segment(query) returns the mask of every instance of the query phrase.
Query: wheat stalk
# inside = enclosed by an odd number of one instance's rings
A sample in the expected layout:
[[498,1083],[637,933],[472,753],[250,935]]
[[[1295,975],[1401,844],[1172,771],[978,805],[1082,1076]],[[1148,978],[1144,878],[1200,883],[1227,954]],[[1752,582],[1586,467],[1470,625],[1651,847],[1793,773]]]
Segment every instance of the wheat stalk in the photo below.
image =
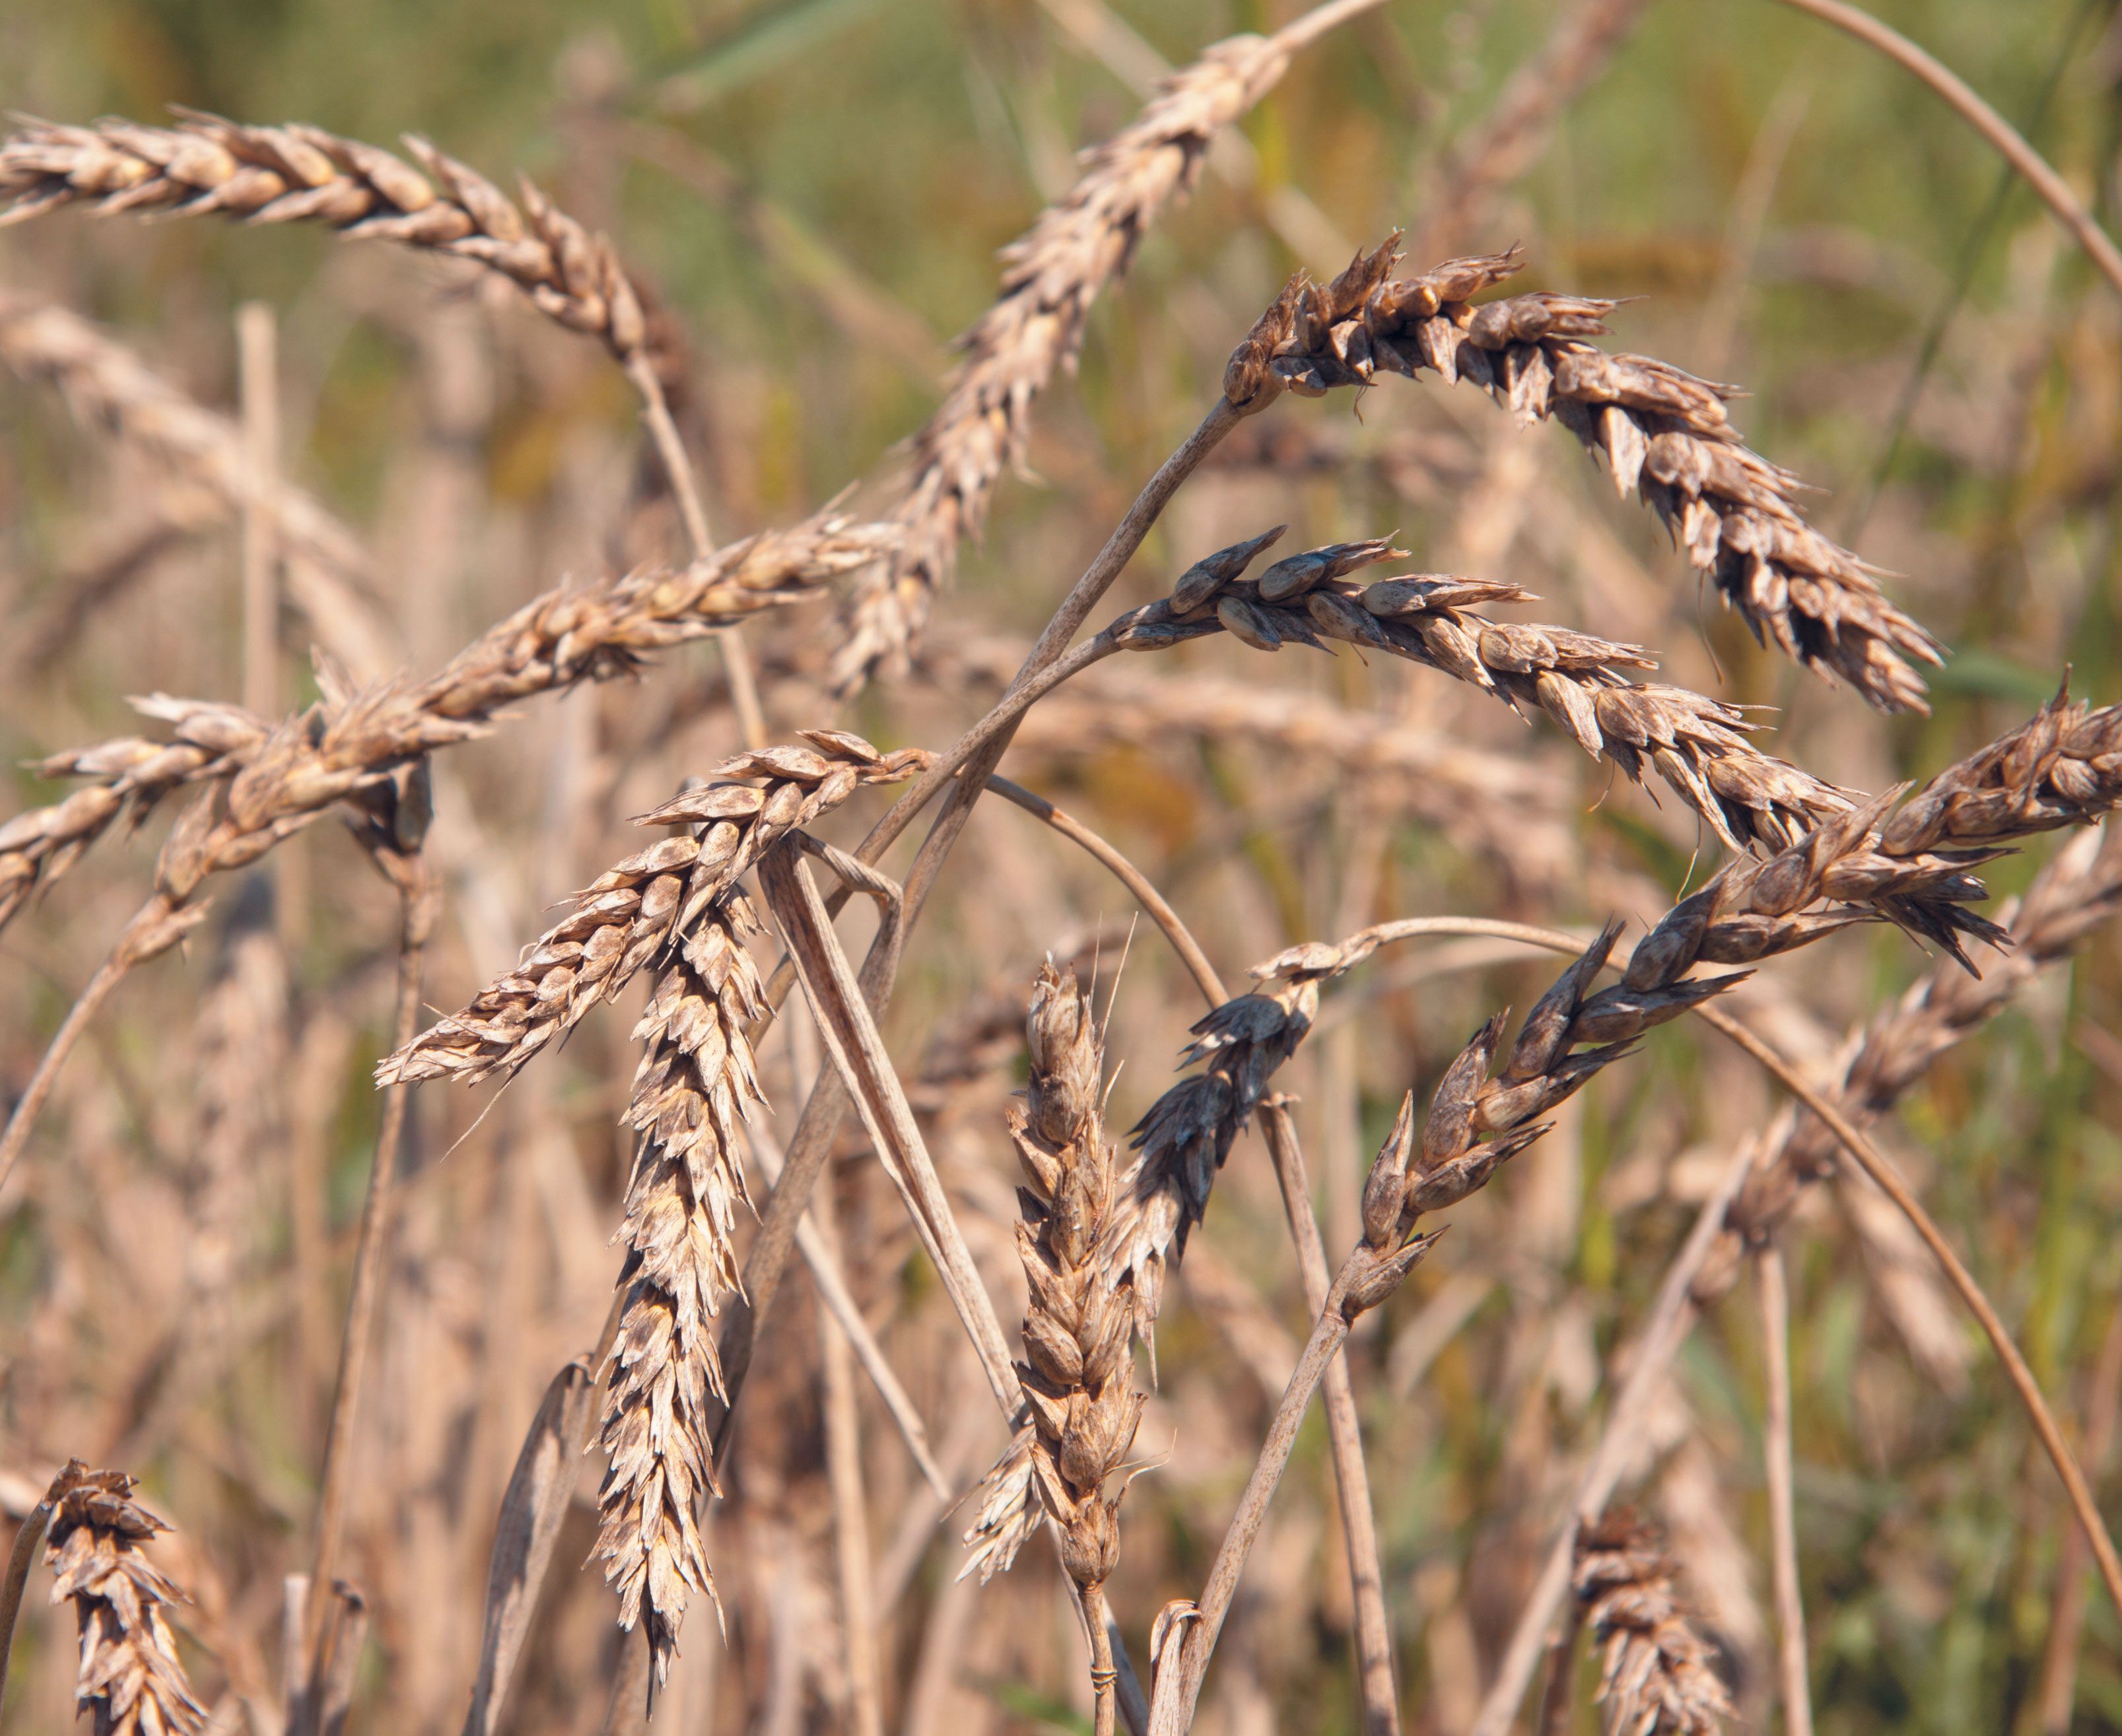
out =
[[135,1481],[121,1472],[92,1471],[77,1459],[69,1463],[54,1490],[44,1559],[55,1580],[52,1602],[72,1602],[80,1631],[80,1664],[76,1692],[78,1706],[93,1714],[95,1736],[202,1736],[207,1727],[206,1712],[194,1697],[163,1611],[186,1599],[141,1553],[142,1545],[169,1528],[132,1498]]
[[1923,685],[1909,661],[1939,662],[1937,642],[1881,594],[1871,568],[1811,526],[1797,506],[1798,479],[1746,447],[1724,408],[1736,389],[1706,382],[1655,358],[1609,353],[1583,340],[1603,334],[1615,301],[1535,292],[1475,306],[1470,300],[1521,268],[1520,251],[1449,261],[1413,278],[1394,280],[1397,236],[1323,286],[1295,277],[1231,361],[1225,391],[1233,403],[1250,404],[1280,386],[1308,395],[1372,383],[1381,373],[1414,377],[1424,368],[1483,388],[1523,421],[1554,418],[1607,461],[1618,492],[1639,492],[1757,636],[1824,676],[1839,676],[1881,710],[1924,710]]

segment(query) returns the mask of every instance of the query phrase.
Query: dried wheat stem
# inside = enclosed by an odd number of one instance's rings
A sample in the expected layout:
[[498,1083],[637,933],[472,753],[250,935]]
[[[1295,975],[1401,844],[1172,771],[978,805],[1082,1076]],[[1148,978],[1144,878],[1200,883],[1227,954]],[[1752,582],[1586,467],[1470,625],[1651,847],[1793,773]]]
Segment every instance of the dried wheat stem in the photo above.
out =
[[1928,86],[2002,156],[2050,208],[2118,294],[2122,294],[2122,253],[2059,175],[2016,129],[1956,74],[1913,42],[1870,14],[1841,0],[1782,0],[1783,3],[1820,18],[1894,60]]
[[95,1736],[204,1736],[208,1717],[192,1694],[162,1610],[185,1598],[141,1553],[142,1543],[168,1528],[131,1498],[136,1483],[122,1472],[92,1471],[77,1459],[63,1470],[48,1497],[52,1510],[44,1558],[55,1579],[53,1602],[72,1601],[80,1629],[80,1664],[76,1691],[77,1706],[93,1714]]
[[1987,1335],[2065,1489],[2115,1608],[2122,1612],[2122,1559],[2106,1529],[2091,1488],[2022,1356],[1989,1299],[1887,1158],[1833,1104],[1756,1035],[1715,1008],[1698,1008],[1699,1015],[1768,1068],[1827,1126],[1863,1169],[1902,1211],[1944,1269],[1947,1277]]
[[[1421,1212],[1454,1202],[1485,1183],[1496,1164],[1479,1167],[1431,1155],[1467,1138],[1462,1069],[1456,1064],[1441,1086],[1429,1116],[1418,1131],[1412,1093],[1373,1165],[1364,1197],[1364,1234],[1337,1272],[1285,1392],[1197,1604],[1166,1608],[1157,1624],[1164,1633],[1152,1704],[1151,1736],[1180,1736],[1190,1726],[1206,1669],[1244,1569],[1312,1395],[1360,1314],[1383,1303],[1437,1239],[1437,1233],[1415,1234],[1414,1226]],[[1421,1169],[1409,1170],[1419,1136],[1424,1155]]]
[[[2076,1683],[2087,1603],[2086,1561],[2087,1549],[2082,1530],[2067,1527],[2059,1547],[2050,1635],[2044,1651],[2036,1705],[2043,1736],[2068,1736],[2074,1708]],[[2108,1327],[2096,1356],[2087,1397],[2082,1433],[2086,1460],[2095,1478],[2104,1478],[2122,1414],[2122,1302],[2111,1309]]]
[[[848,1729],[852,1736],[883,1736],[876,1613],[872,1599],[872,1571],[867,1503],[862,1480],[861,1429],[850,1342],[834,1315],[820,1309],[818,1318],[828,1480],[830,1491],[844,1662],[848,1680]],[[830,1188],[825,1190],[806,1220],[829,1255],[836,1247]]]
[[39,1545],[42,1542],[55,1503],[72,1470],[72,1466],[61,1472],[18,1527],[0,1586],[0,1706],[4,1706],[8,1662],[28,1575]]
[[1081,847],[1110,871],[1133,896],[1168,941],[1212,1006],[1225,997],[1221,979],[1181,918],[1142,870],[1104,838],[1049,800],[997,774],[987,779],[987,789],[1042,821]]
[[[811,1216],[798,1223],[796,1240],[820,1299],[892,1416],[917,1468],[939,1501],[949,1503],[956,1495],[930,1449],[926,1427],[915,1405],[890,1365],[848,1287],[838,1255],[818,1232]],[[784,1167],[780,1155],[760,1129],[752,1129],[749,1138],[754,1159],[769,1188],[778,1186]]]
[[242,688],[245,707],[257,715],[271,715],[278,710],[278,559],[270,516],[262,500],[272,489],[278,470],[277,323],[269,305],[246,301],[237,310],[240,381],[245,456],[255,483],[242,513]]
[[1583,340],[1602,333],[1614,301],[1534,292],[1475,306],[1470,299],[1520,269],[1520,252],[1451,261],[1410,279],[1392,281],[1397,236],[1323,287],[1295,277],[1231,361],[1225,390],[1236,399],[1278,383],[1308,396],[1372,383],[1382,372],[1413,377],[1423,368],[1484,388],[1523,421],[1557,418],[1589,450],[1606,456],[1618,490],[1640,492],[1757,636],[1824,676],[1844,679],[1881,710],[1923,709],[1923,685],[1909,661],[1939,662],[1937,642],[1882,595],[1870,568],[1810,526],[1797,506],[1798,479],[1747,449],[1730,423],[1724,403],[1734,392],[1650,358],[1610,355]]
[[[1385,1601],[1382,1563],[1358,1412],[1345,1354],[1331,1360],[1323,1378],[1324,1396],[1356,1622],[1356,1637],[1364,1736],[1395,1736],[1400,1727],[1391,1626]],[[1324,1246],[1312,1209],[1306,1167],[1293,1121],[1283,1104],[1270,1099],[1260,1106],[1261,1127],[1271,1155],[1298,1257],[1307,1309],[1315,1314],[1324,1309],[1331,1283]]]
[[[337,1586],[334,1576],[352,1474],[353,1443],[395,1225],[397,1168],[403,1144],[409,1085],[401,1081],[386,1091],[356,1251],[331,1413],[320,1480],[311,1587]],[[418,786],[394,806],[390,832],[379,823],[367,839],[372,855],[397,887],[400,905],[394,1048],[404,1048],[417,1031],[425,948],[432,928],[433,898],[420,847],[430,810],[423,774]],[[330,1618],[339,1610],[339,1600],[318,1594],[310,1598],[300,1700],[302,1712],[291,1736],[309,1736],[321,1728],[332,1645]]]
[[1435,177],[1417,236],[1421,257],[1438,257],[1466,242],[1503,189],[1527,173],[1546,149],[1562,110],[1593,82],[1639,22],[1649,0],[1577,0],[1559,16],[1548,40],[1511,74],[1486,116],[1457,140]]
[[150,959],[178,942],[205,915],[205,906],[176,909],[159,893],[150,898],[129,921],[116,944],[81,992],[46,1048],[13,1108],[0,1139],[0,1189],[3,1189],[54,1086],[63,1064],[97,1012],[135,964]]
[[1735,1711],[1713,1664],[1714,1649],[1696,1630],[1691,1612],[1674,1589],[1675,1566],[1648,1531],[1626,1515],[1618,1515],[1578,1534],[1572,1585],[1596,1641],[1606,1646],[1598,1698],[1605,1708],[1604,1728],[1612,1736],[1714,1736]]
[[1792,1400],[1789,1338],[1789,1299],[1782,1250],[1773,1243],[1761,1250],[1755,1262],[1764,1332],[1766,1402],[1763,1429],[1764,1465],[1769,1499],[1773,1575],[1778,1627],[1778,1661],[1786,1736],[1812,1736],[1807,1647],[1797,1560],[1791,1423]]

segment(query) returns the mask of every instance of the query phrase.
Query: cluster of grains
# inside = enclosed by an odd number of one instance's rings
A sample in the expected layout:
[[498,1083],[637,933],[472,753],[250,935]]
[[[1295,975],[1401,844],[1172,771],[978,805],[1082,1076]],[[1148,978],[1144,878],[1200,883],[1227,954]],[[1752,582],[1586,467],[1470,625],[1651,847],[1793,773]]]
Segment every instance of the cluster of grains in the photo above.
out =
[[[2110,920],[2122,901],[2122,834],[2110,825],[2096,842],[2089,837],[2042,870],[2021,902],[2008,926],[2009,950],[1977,976],[1945,962],[1911,987],[1897,1005],[1852,1033],[1829,1096],[1838,1109],[1861,1127],[1884,1117],[1941,1056],[1988,1022],[2039,973],[2068,955],[2087,932]],[[1738,1278],[1745,1253],[1771,1242],[1795,1208],[1804,1188],[1834,1174],[1839,1146],[1832,1132],[1811,1113],[1799,1106],[1782,1133],[1757,1160],[1690,1294],[1705,1307],[1728,1292]]]
[[187,114],[171,128],[109,119],[88,128],[26,119],[0,144],[0,225],[17,222],[71,203],[105,213],[221,214],[258,224],[319,222],[351,236],[381,239],[474,262],[516,284],[548,317],[600,338],[623,361],[645,351],[651,328],[638,294],[608,242],[556,209],[527,181],[520,182],[521,207],[487,180],[417,137],[404,141],[419,169],[386,151],[307,125],[246,126],[207,114]]
[[1655,666],[1644,650],[1554,627],[1499,623],[1479,612],[1483,605],[1532,600],[1517,586],[1449,576],[1414,574],[1359,586],[1348,576],[1376,562],[1404,557],[1385,539],[1330,545],[1287,557],[1248,580],[1245,571],[1280,529],[1209,554],[1184,572],[1171,595],[1119,618],[1107,631],[1125,649],[1148,651],[1220,632],[1269,652],[1292,642],[1324,650],[1326,638],[1412,660],[1480,688],[1523,714],[1528,708],[1547,714],[1595,758],[1602,757],[1640,785],[1652,771],[1732,849],[1779,848],[1850,805],[1844,792],[1754,746],[1746,732],[1755,727],[1739,708],[1679,688],[1633,681],[1622,671]]
[[1939,662],[1937,642],[1883,596],[1870,568],[1809,525],[1797,507],[1798,479],[1746,448],[1724,408],[1736,389],[1706,382],[1654,358],[1610,354],[1583,340],[1605,333],[1614,301],[1535,292],[1474,306],[1472,299],[1520,269],[1520,252],[1450,261],[1415,278],[1394,280],[1397,236],[1324,286],[1295,278],[1230,360],[1225,394],[1241,406],[1280,386],[1314,396],[1343,385],[1367,385],[1381,372],[1412,377],[1424,368],[1483,387],[1522,420],[1555,418],[1608,463],[1618,492],[1639,491],[1757,635],[1821,674],[1841,677],[1882,710],[1923,709],[1924,686],[1909,661]]
[[624,859],[577,896],[573,911],[529,947],[518,965],[489,984],[466,1007],[437,1023],[379,1066],[376,1080],[385,1085],[446,1076],[474,1082],[498,1071],[514,1072],[600,1004],[612,1000],[643,965],[671,951],[778,839],[835,808],[861,787],[904,779],[925,763],[920,749],[885,754],[853,733],[820,730],[800,732],[802,743],[743,753],[715,768],[707,782],[638,819],[642,824],[689,828]]
[[803,595],[875,558],[876,530],[825,513],[783,531],[761,533],[683,567],[643,569],[587,588],[556,587],[494,625],[429,679],[358,692],[325,671],[325,699],[278,727],[236,707],[157,697],[142,708],[177,724],[175,740],[125,738],[49,758],[38,768],[45,777],[87,777],[95,782],[58,805],[24,813],[0,828],[0,924],[128,812],[138,816],[171,791],[197,782],[216,785],[214,800],[178,853],[174,838],[158,869],[158,891],[176,905],[188,900],[207,875],[249,863],[335,803],[432,750],[483,735],[507,705],[535,694],[633,674],[647,653],[704,636]]
[[1623,1736],[1713,1736],[1734,1714],[1725,1685],[1714,1669],[1715,1649],[1694,1627],[1692,1613],[1675,1588],[1676,1567],[1651,1533],[1629,1516],[1610,1516],[1578,1539],[1573,1584],[1596,1642],[1603,1647],[1599,1695],[1606,1730]]
[[53,1488],[45,1560],[55,1579],[53,1602],[72,1601],[81,1636],[77,1704],[93,1715],[95,1736],[195,1736],[207,1729],[207,1715],[192,1693],[162,1610],[186,1599],[141,1553],[143,1544],[168,1528],[131,1498],[135,1481],[122,1472],[94,1470],[72,1460]]
[[926,619],[935,590],[950,578],[960,538],[979,529],[1001,474],[1023,459],[1034,403],[1059,368],[1073,362],[1096,296],[1127,268],[1143,236],[1171,199],[1190,188],[1213,136],[1255,104],[1286,69],[1288,54],[1269,40],[1241,35],[1214,45],[1165,82],[1134,122],[1086,156],[1082,178],[1006,251],[1000,298],[959,341],[966,357],[944,402],[914,440],[914,477],[890,522],[899,534],[890,554],[853,597],[834,669],[841,688],[858,686],[879,667],[900,668]]
[[1074,977],[1048,965],[1036,979],[1026,1029],[1031,1066],[1026,1090],[1010,1108],[1009,1126],[1025,1176],[1017,1244],[1030,1292],[1022,1329],[1026,1361],[1020,1366],[1034,1430],[1032,1456],[1035,1481],[1059,1536],[1063,1567],[1086,1596],[1102,1588],[1118,1556],[1118,1497],[1105,1491],[1132,1444],[1143,1401],[1131,1388],[1130,1313],[1125,1284],[1115,1280],[1118,1155],[1102,1118],[1102,1053],[1092,1012]]

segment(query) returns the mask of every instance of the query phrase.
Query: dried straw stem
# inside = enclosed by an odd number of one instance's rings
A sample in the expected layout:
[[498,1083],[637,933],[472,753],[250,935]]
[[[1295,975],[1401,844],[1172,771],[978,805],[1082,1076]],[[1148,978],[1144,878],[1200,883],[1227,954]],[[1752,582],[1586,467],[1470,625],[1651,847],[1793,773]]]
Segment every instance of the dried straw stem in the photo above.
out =
[[[409,1085],[401,1082],[386,1091],[359,1232],[319,1488],[302,1680],[295,1736],[308,1736],[323,1726],[330,1653],[340,1648],[328,1644],[337,1602],[323,1593],[334,1585],[352,1476],[353,1443],[395,1226],[397,1172],[409,1106]],[[402,1048],[417,1031],[425,948],[432,930],[434,902],[420,847],[429,809],[423,788],[416,799],[397,805],[404,821],[387,833],[376,825],[362,842],[399,892],[400,911],[394,1047]]]
[[1524,175],[1545,154],[1561,111],[1595,80],[1634,30],[1648,6],[1648,0],[1577,0],[1559,16],[1548,40],[1511,74],[1487,115],[1458,138],[1429,184],[1432,194],[1417,232],[1418,254],[1440,258],[1471,239],[1504,189]]
[[44,1558],[55,1579],[53,1602],[72,1601],[80,1629],[80,1664],[76,1692],[77,1706],[92,1714],[95,1736],[204,1736],[207,1713],[193,1696],[163,1612],[166,1606],[186,1601],[180,1590],[145,1559],[140,1546],[167,1527],[131,1498],[135,1481],[121,1472],[93,1471],[76,1459],[63,1470],[47,1498],[52,1510]]
[[1418,1138],[1412,1093],[1405,1099],[1398,1122],[1374,1162],[1364,1193],[1363,1235],[1334,1276],[1197,1603],[1168,1606],[1157,1621],[1159,1659],[1152,1707],[1150,1736],[1180,1736],[1190,1726],[1210,1657],[1311,1396],[1341,1348],[1356,1318],[1386,1300],[1438,1239],[1438,1233],[1415,1234],[1414,1225],[1421,1213],[1454,1202],[1484,1184],[1497,1164],[1468,1164],[1462,1157],[1432,1161],[1428,1154],[1466,1143],[1462,1069],[1456,1064],[1447,1075],[1419,1136],[1424,1154],[1420,1169],[1410,1169]]
[[1868,13],[1841,0],[1783,0],[1783,3],[1826,21],[1895,61],[1923,82],[1989,143],[2032,189],[2078,243],[2094,265],[2118,294],[2122,294],[2122,253],[2055,170],[2010,124],[1956,75],[1921,48]]
[[1798,1566],[1793,1477],[1788,1291],[1782,1249],[1772,1243],[1760,1250],[1755,1262],[1764,1333],[1766,1402],[1763,1429],[1764,1466],[1769,1500],[1773,1581],[1777,1615],[1778,1675],[1786,1736],[1812,1736],[1807,1646]]
[[1640,492],[1756,635],[1825,677],[1841,677],[1882,710],[1924,709],[1923,685],[1908,660],[1937,664],[1940,649],[1930,635],[1883,597],[1869,567],[1809,525],[1797,506],[1798,479],[1746,448],[1723,407],[1736,389],[1716,385],[1652,358],[1611,355],[1582,340],[1603,333],[1615,301],[1535,292],[1474,306],[1470,299],[1520,269],[1521,252],[1451,261],[1416,278],[1393,281],[1396,236],[1322,287],[1295,277],[1230,363],[1225,391],[1240,403],[1281,385],[1308,396],[1372,383],[1382,372],[1413,377],[1425,367],[1485,389],[1523,422],[1554,418],[1608,461],[1619,492]]

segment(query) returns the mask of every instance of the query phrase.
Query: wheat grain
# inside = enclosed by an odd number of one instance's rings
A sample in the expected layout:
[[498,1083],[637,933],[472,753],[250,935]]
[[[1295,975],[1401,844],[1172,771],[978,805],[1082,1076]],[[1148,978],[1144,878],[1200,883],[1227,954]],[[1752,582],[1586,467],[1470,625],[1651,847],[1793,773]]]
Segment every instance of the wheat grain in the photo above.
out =
[[1241,405],[1280,385],[1311,396],[1431,367],[1448,381],[1476,384],[1523,421],[1557,418],[1590,450],[1606,456],[1618,492],[1639,492],[1760,638],[1824,675],[1841,677],[1881,710],[1925,710],[1923,684],[1909,662],[1938,663],[1937,642],[1884,597],[1870,568],[1807,524],[1797,503],[1799,480],[1746,447],[1724,408],[1736,389],[1704,381],[1655,358],[1609,353],[1582,340],[1605,333],[1615,301],[1534,292],[1475,306],[1470,299],[1521,269],[1520,251],[1450,261],[1415,278],[1393,281],[1397,236],[1323,287],[1295,278],[1231,360],[1226,397]]
[[93,1471],[76,1459],[69,1463],[54,1492],[44,1560],[55,1577],[53,1602],[72,1601],[80,1629],[80,1664],[76,1692],[78,1706],[93,1714],[95,1736],[203,1736],[207,1715],[193,1695],[164,1614],[165,1607],[185,1601],[182,1594],[143,1556],[141,1547],[167,1527],[132,1499],[135,1481],[121,1472]]

